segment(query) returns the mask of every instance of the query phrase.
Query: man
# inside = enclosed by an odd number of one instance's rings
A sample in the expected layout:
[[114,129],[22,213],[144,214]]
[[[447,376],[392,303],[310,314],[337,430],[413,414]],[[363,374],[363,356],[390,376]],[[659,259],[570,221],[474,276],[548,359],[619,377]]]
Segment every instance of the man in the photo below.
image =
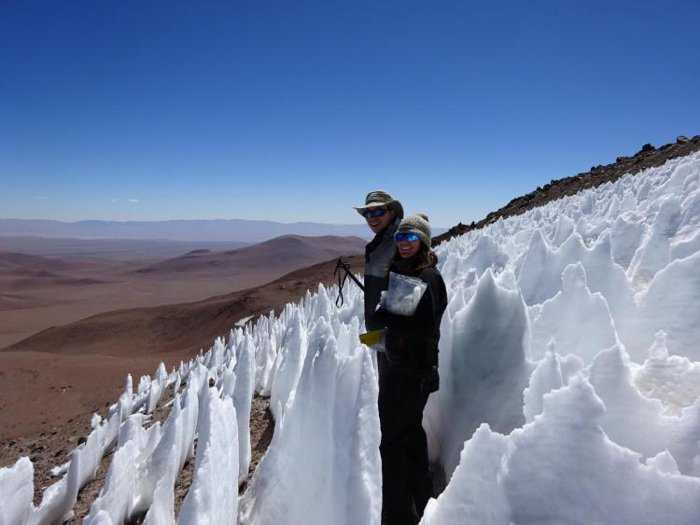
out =
[[[365,247],[364,296],[365,325],[368,332],[386,328],[384,321],[380,319],[376,312],[381,292],[387,289],[388,285],[390,268],[396,254],[395,234],[404,214],[402,204],[384,191],[378,190],[369,193],[366,197],[364,206],[354,207],[364,217],[375,236]],[[379,405],[380,421],[383,434],[388,430],[382,415],[392,412],[386,405],[387,396],[386,381],[389,377],[389,363],[385,352],[377,352],[377,359],[379,378]],[[380,449],[383,466],[383,477],[389,477],[387,470],[392,466],[391,462],[386,460],[385,436],[383,435]],[[382,524],[390,523],[387,515],[388,507],[384,505],[382,511]],[[388,499],[392,497],[387,492],[388,484],[383,483],[383,497]]]
[[[384,328],[384,324],[375,318],[375,313],[381,291],[386,290],[388,283],[389,268],[395,255],[396,247],[394,240],[394,234],[404,214],[402,205],[389,194],[381,190],[376,190],[367,194],[364,206],[354,207],[365,219],[369,227],[375,235],[374,239],[365,247],[365,266],[364,275],[365,295],[364,299],[365,323],[367,331],[378,330]],[[379,365],[381,370],[383,359],[379,358]]]

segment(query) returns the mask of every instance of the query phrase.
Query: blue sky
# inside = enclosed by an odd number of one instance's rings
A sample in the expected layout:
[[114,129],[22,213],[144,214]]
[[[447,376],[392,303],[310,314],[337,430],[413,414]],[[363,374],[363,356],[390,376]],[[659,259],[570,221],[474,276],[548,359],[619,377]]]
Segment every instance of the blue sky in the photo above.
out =
[[664,144],[680,134],[700,134],[700,41],[697,37],[699,2],[500,2],[490,7],[486,2],[204,2],[50,2],[0,2],[0,217],[70,219],[240,218],[351,223],[359,220],[349,206],[361,201],[369,189],[384,188],[402,199],[409,211],[427,211],[435,225],[447,226],[476,219],[542,184],[637,151],[643,143]]

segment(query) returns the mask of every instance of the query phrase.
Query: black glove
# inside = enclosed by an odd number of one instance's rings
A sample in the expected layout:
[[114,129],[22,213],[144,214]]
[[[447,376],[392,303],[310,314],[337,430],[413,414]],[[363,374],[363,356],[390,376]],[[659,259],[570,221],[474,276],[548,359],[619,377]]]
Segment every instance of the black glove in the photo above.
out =
[[426,370],[421,376],[420,383],[421,392],[425,394],[429,394],[438,390],[439,388],[439,375],[437,366],[432,366],[431,368]]

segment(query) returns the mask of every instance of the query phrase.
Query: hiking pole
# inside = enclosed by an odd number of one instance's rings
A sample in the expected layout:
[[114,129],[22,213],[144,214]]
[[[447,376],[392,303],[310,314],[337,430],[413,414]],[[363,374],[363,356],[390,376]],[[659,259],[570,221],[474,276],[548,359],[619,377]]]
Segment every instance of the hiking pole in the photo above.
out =
[[343,288],[348,276],[352,279],[363,292],[365,290],[364,286],[355,276],[352,272],[350,266],[340,257],[337,262],[334,272],[334,276],[338,281],[339,293],[336,302],[336,307],[341,308],[344,303]]
[[[364,293],[365,289],[364,284],[359,281],[352,272],[350,266],[340,257],[337,262],[334,274],[338,278],[339,294],[335,304],[338,308],[342,307],[344,303],[343,288],[348,275]],[[359,335],[359,341],[369,347],[374,347],[376,351],[383,351],[385,331],[384,329],[370,331]]]

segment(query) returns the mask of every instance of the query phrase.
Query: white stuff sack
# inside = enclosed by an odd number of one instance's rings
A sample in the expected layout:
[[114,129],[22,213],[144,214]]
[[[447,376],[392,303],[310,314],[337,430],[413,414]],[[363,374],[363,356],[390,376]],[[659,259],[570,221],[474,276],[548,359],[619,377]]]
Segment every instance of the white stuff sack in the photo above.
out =
[[419,303],[427,288],[427,283],[418,278],[401,275],[390,271],[388,290],[382,292],[380,299],[380,306],[393,314],[405,316],[410,316],[414,314]]

